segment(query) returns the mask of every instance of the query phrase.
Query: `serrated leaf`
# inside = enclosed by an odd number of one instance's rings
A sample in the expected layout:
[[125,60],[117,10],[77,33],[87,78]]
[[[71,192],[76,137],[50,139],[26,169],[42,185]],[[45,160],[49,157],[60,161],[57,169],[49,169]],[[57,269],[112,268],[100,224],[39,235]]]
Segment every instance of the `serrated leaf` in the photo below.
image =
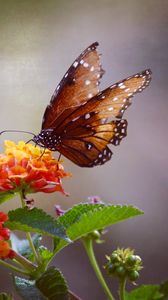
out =
[[16,290],[20,296],[21,296],[23,300],[46,300],[46,299],[36,287],[35,285],[35,281],[34,280],[30,280],[18,277],[19,276],[14,276],[14,283]]
[[[67,230],[66,231],[71,240],[74,241],[93,231],[94,230],[98,230],[127,219],[135,216],[143,214],[143,212],[136,208],[132,206],[122,206],[118,205],[116,206],[112,205],[94,204],[80,204],[75,206],[62,216],[59,218],[59,222],[64,225]],[[57,252],[61,249],[67,245],[67,243],[63,241],[56,240]]]
[[34,232],[54,237],[58,237],[67,241],[69,241],[69,240],[65,232],[64,226],[58,221],[53,218],[49,215],[46,214],[42,209],[34,208],[30,210],[25,207],[26,208],[19,208],[8,213],[9,220],[5,223],[6,226],[12,230],[20,230],[26,232]]
[[42,276],[36,281],[36,285],[37,287],[44,296],[49,300],[70,300],[67,286],[66,282],[62,274],[59,270],[54,267],[50,267],[46,272],[44,272]]
[[8,192],[0,192],[0,204],[1,204],[15,197],[16,195],[16,193]]
[[160,286],[158,285],[143,285],[135,289],[129,293],[126,293],[126,300],[159,300],[164,299],[162,298],[163,294],[159,292]]
[[12,295],[5,293],[0,293],[0,300],[13,300],[13,299]]
[[98,204],[80,203],[82,204],[75,205],[70,209],[65,212],[65,214],[59,217],[59,220],[64,226],[66,228],[70,227],[71,225],[79,221],[82,215],[83,216],[85,214],[90,212],[91,211],[97,210],[105,207],[105,205],[103,204]]

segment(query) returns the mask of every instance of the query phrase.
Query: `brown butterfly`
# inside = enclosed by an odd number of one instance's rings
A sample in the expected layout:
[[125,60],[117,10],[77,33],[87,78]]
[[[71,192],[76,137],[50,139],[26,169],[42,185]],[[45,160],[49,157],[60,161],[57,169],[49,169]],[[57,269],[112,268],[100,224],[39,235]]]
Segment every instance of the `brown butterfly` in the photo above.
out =
[[[98,42],[90,46],[77,58],[64,76],[60,83],[57,87],[52,97],[50,102],[45,111],[42,124],[42,130],[38,135],[34,136],[33,140],[36,144],[54,151],[58,151],[76,164],[82,167],[92,167],[103,164],[111,159],[112,153],[107,144],[119,145],[121,140],[127,135],[127,121],[122,118],[124,112],[131,104],[131,98],[137,93],[142,91],[149,85],[151,78],[151,72],[149,69],[136,74],[114,84],[100,92],[98,88],[101,78],[104,72],[100,63],[100,56],[97,51]],[[116,120],[108,121],[108,117],[119,118]]]

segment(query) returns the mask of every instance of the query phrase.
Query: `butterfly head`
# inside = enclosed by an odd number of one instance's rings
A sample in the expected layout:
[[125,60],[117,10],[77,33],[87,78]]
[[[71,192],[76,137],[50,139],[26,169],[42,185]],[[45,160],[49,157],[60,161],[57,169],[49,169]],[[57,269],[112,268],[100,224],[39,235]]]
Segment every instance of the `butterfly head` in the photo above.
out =
[[38,135],[34,136],[33,141],[35,143],[40,146],[48,149],[54,151],[56,151],[58,146],[61,142],[61,141],[60,137],[55,134],[53,129],[43,129]]

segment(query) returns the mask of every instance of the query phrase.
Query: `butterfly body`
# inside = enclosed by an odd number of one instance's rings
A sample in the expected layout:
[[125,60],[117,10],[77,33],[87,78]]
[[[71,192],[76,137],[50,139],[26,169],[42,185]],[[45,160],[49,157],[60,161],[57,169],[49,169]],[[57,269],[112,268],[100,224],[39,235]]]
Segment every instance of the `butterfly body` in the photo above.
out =
[[55,134],[53,129],[43,129],[45,130],[41,130],[41,131],[38,135],[34,136],[33,141],[40,146],[48,149],[52,151],[57,151],[59,146],[60,143],[61,145],[61,137]]
[[129,77],[112,85],[100,92],[98,87],[102,76],[104,72],[100,63],[100,56],[97,51],[98,43],[94,43],[85,50],[81,54],[74,62],[65,75],[59,85],[58,85],[44,114],[41,132],[32,139],[36,144],[54,151],[58,151],[76,164],[82,167],[92,167],[103,164],[112,158],[112,152],[107,145],[111,144],[115,146],[119,145],[121,141],[127,134],[127,121],[122,118],[124,112],[131,104],[131,100],[134,95],[144,90],[149,85],[151,77],[151,70],[146,70]]

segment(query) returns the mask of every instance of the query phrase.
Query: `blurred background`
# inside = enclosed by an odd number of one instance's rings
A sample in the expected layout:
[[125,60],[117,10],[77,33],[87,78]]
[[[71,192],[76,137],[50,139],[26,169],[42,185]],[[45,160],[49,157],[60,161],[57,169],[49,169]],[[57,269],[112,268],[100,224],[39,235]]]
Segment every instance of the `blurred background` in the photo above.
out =
[[[106,71],[101,84],[102,89],[115,82],[149,67],[153,70],[153,77],[150,87],[134,98],[133,104],[124,115],[128,121],[128,134],[119,147],[113,147],[114,153],[112,160],[103,166],[90,169],[78,167],[69,161],[65,159],[64,164],[65,169],[73,173],[73,177],[62,182],[66,191],[70,193],[69,199],[59,194],[48,195],[36,194],[36,205],[54,215],[54,204],[60,204],[65,209],[77,203],[86,201],[89,195],[99,195],[106,203],[123,204],[131,204],[145,211],[144,215],[113,226],[106,236],[106,243],[95,247],[98,260],[102,266],[105,262],[105,254],[109,254],[116,247],[133,247],[142,258],[145,265],[139,283],[157,283],[168,279],[168,243],[167,239],[168,233],[168,170],[168,136],[167,132],[168,122],[168,101],[167,97],[168,81],[168,0],[124,0],[92,0],[88,1],[74,0],[69,1],[63,0],[28,0],[8,0],[4,1],[0,0],[0,129],[11,129],[28,130],[38,134],[40,129],[43,113],[56,86],[75,58],[90,44],[96,41],[100,43],[99,51],[103,54],[102,59],[103,67]],[[106,299],[89,264],[85,252],[79,242],[68,247],[57,256],[55,263],[62,270],[68,281],[70,288],[85,300],[101,300]],[[10,276],[1,267],[0,282],[0,291],[12,290]],[[18,134],[8,134],[0,138],[1,152],[3,151],[3,139],[10,139],[17,141],[23,139],[28,141],[29,136]],[[7,211],[18,206],[18,200],[1,205],[1,210]],[[21,299],[17,295],[14,299]]]

